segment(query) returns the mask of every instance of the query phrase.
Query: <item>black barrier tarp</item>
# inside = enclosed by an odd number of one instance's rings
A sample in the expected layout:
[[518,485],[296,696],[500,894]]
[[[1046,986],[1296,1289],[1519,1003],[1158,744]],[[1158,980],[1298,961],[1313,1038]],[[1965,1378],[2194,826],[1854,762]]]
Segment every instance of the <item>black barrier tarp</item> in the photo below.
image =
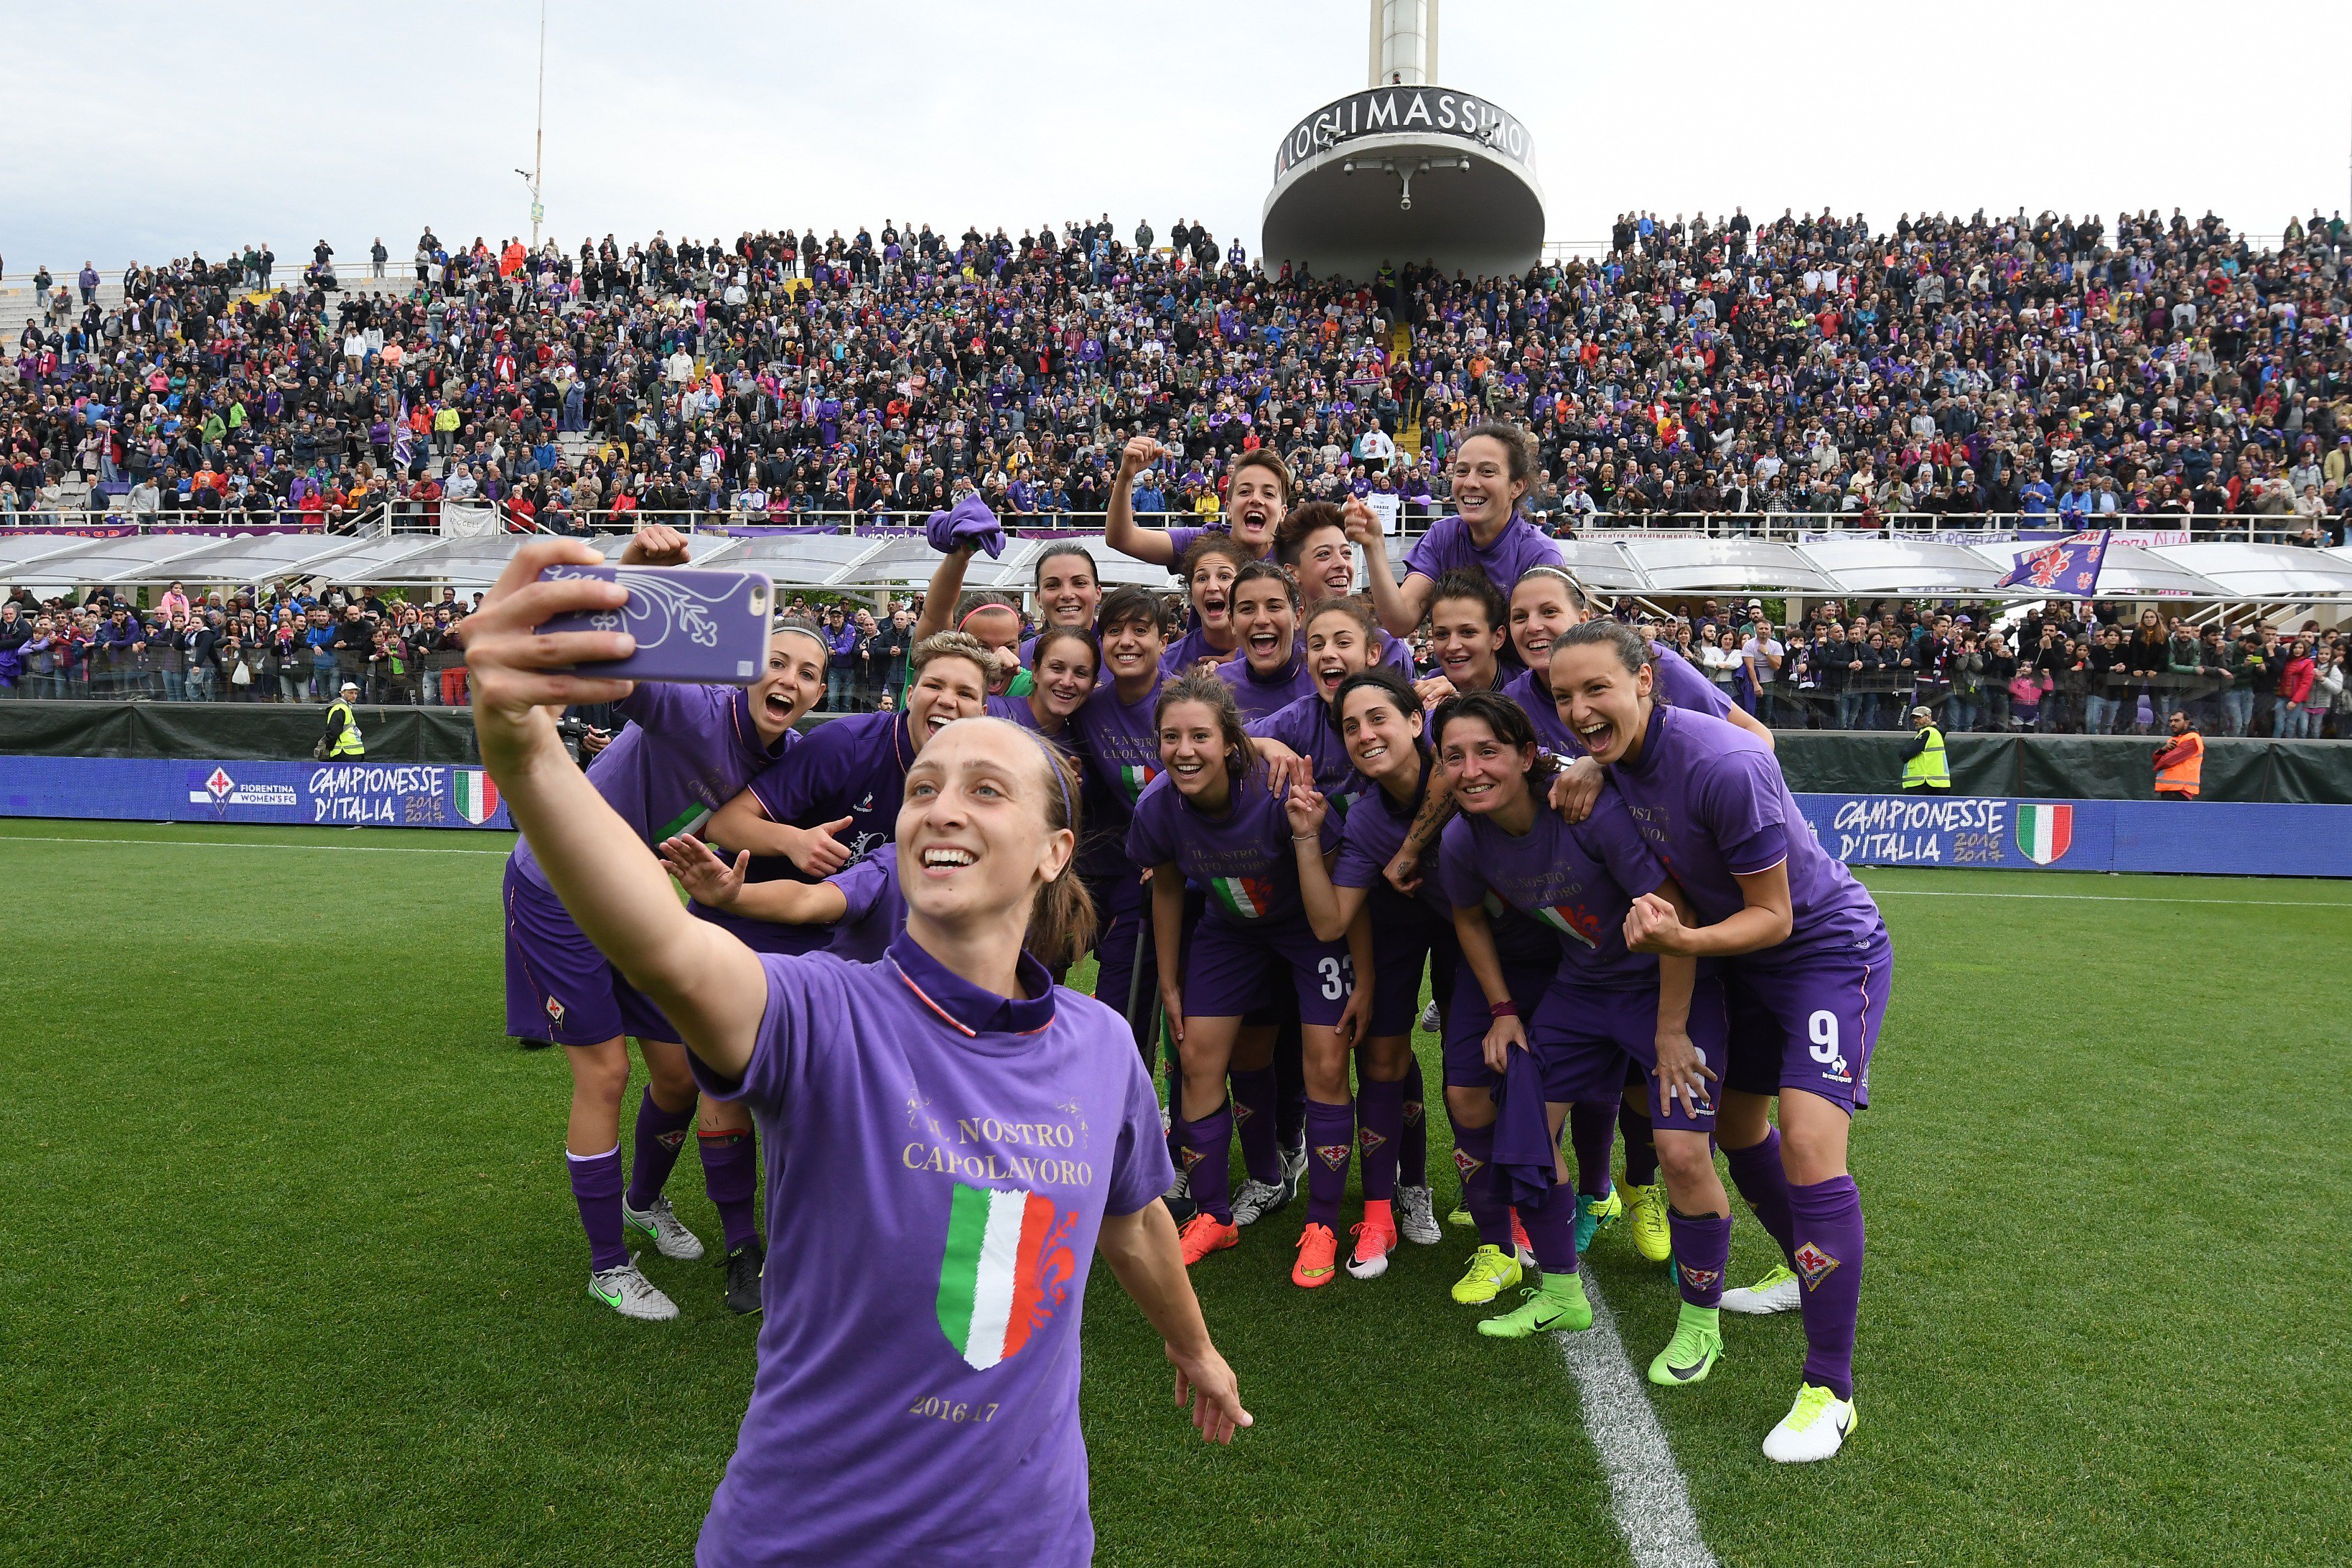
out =
[[[305,760],[324,728],[324,709],[318,705],[0,701],[0,754],[246,761]],[[2161,738],[2021,734],[1956,734],[1947,737],[1956,793],[2030,798],[2153,799],[2153,758]],[[2352,805],[2352,741],[2275,741],[2209,738],[2203,769],[2203,799]],[[1885,731],[1777,731],[1779,757],[1791,788],[1807,794],[1876,794],[1898,792],[1908,735]],[[478,763],[469,712],[463,709],[362,706],[357,710],[368,757],[374,760],[455,764]]]
[[[7,701],[0,703],[0,754],[234,761],[305,761],[326,728],[323,705]],[[479,760],[468,710],[362,705],[355,710],[367,757],[373,761],[475,764]]]

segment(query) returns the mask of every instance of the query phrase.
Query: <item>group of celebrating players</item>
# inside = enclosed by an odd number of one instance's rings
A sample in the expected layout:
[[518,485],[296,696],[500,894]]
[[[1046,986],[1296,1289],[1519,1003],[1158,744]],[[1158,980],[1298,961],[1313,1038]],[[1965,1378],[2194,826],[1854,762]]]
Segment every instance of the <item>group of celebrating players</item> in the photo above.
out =
[[[914,762],[948,724],[985,714],[1025,729],[1081,783],[1075,868],[1096,918],[1032,920],[1032,954],[1059,977],[1091,948],[1097,998],[1125,1016],[1146,1065],[1166,1056],[1165,1130],[1183,1264],[1197,1268],[1305,1193],[1290,1279],[1304,1289],[1382,1276],[1399,1244],[1444,1241],[1429,1180],[1416,1018],[1439,1035],[1460,1202],[1452,1217],[1477,1237],[1453,1299],[1472,1306],[1520,1297],[1476,1330],[1503,1340],[1591,1325],[1579,1259],[1600,1227],[1621,1223],[1643,1258],[1671,1264],[1681,1315],[1648,1376],[1664,1387],[1704,1381],[1726,1352],[1718,1313],[1801,1310],[1808,1348],[1797,1397],[1763,1447],[1782,1462],[1831,1457],[1855,1423],[1851,1370],[1864,1235],[1845,1146],[1888,995],[1892,952],[1874,902],[1805,828],[1763,731],[1678,656],[1591,609],[1550,539],[1517,513],[1532,469],[1525,432],[1497,424],[1475,429],[1454,456],[1454,515],[1438,522],[1392,571],[1378,522],[1362,504],[1290,503],[1290,475],[1267,450],[1234,459],[1222,528],[1141,530],[1128,504],[1132,478],[1163,454],[1146,437],[1129,444],[1111,497],[1110,547],[1172,569],[1190,603],[1182,626],[1155,592],[1102,588],[1087,549],[1058,544],[1037,565],[1038,633],[1003,598],[957,594],[994,520],[969,509],[932,520],[944,557],[912,649],[903,709],[793,728],[824,693],[827,645],[812,624],[778,621],[763,676],[749,688],[638,685],[620,706],[629,721],[587,779],[714,921],[756,952],[880,959],[907,921],[893,838]],[[626,1317],[667,1319],[677,1309],[635,1265],[631,1235],[671,1259],[704,1255],[661,1191],[691,1128],[725,1231],[727,1304],[751,1312],[772,1289],[753,1207],[758,1131],[737,1103],[701,1097],[677,1032],[580,930],[522,843],[506,872],[509,1032],[573,1047],[568,1165],[591,1251],[591,1294]],[[1784,1260],[1751,1288],[1726,1289],[1732,1218],[1715,1151]],[[631,1035],[647,1066],[626,1186],[618,1146]],[[634,538],[624,563],[681,564],[688,542],[659,527]],[[1437,672],[1416,679],[1407,639],[1425,621]],[[1340,1231],[1350,1164],[1360,1161],[1361,1217]]]

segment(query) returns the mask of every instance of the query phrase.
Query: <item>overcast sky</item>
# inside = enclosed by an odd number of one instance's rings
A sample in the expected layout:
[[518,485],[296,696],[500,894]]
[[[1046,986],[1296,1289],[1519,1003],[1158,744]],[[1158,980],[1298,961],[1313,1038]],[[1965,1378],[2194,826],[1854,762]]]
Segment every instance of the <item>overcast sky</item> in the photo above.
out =
[[[2262,5],[2243,13],[2157,1],[2134,6],[1984,0],[1961,11],[1829,0],[1783,10],[1699,0],[1666,10],[1543,0],[1444,0],[1438,79],[1509,109],[1534,132],[1554,239],[1602,237],[1619,209],[1769,213],[1825,204],[1888,225],[1901,210],[2210,208],[2254,234],[2275,234],[2290,213],[2347,206],[2352,78],[2297,66],[2341,53],[2342,1]],[[1276,142],[1301,113],[1366,85],[1363,0],[1188,0],[1181,5],[1051,2],[649,5],[557,0],[550,7],[544,170],[548,231],[574,247],[583,234],[630,238],[926,220],[950,232],[1111,213],[1123,236],[1145,215],[1162,235],[1181,216],[1255,251]],[[379,233],[403,257],[426,221],[449,243],[528,231],[528,197],[514,168],[531,164],[538,6],[528,0],[404,0],[398,6],[245,3],[73,7],[0,0],[0,36],[28,47],[5,70],[9,131],[0,159],[0,254],[9,273],[158,259],[265,238],[288,258],[323,236],[352,258]]]

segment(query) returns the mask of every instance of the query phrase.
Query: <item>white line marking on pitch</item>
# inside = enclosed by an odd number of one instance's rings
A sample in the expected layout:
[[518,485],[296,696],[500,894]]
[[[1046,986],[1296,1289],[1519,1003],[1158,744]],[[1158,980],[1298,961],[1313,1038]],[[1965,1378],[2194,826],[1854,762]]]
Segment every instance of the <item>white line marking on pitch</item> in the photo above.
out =
[[0,833],[0,844],[14,842],[50,844],[175,847],[323,852],[400,853],[426,855],[506,856],[511,852],[506,849],[483,849],[320,844],[298,844],[123,837],[42,837]]
[[2187,898],[2161,895],[2098,895],[1944,889],[1922,889],[1871,888],[1874,897],[1895,896],[1946,897],[2042,900],[2158,902],[2180,904],[2321,909],[2334,907],[2352,909],[2352,901],[2331,900],[2284,900]]
[[1716,1568],[1717,1561],[1704,1541],[1671,1447],[1629,1358],[1601,1290],[1589,1268],[1583,1279],[1593,1311],[1593,1326],[1580,1332],[1556,1334],[1560,1352],[1578,1385],[1585,1426],[1608,1479],[1612,1513],[1636,1568]]

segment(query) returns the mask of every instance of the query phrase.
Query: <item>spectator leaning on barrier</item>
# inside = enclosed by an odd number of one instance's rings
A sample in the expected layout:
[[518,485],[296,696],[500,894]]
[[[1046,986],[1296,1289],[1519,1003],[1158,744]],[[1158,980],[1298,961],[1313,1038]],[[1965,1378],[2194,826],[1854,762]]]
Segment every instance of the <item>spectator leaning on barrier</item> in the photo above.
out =
[[2205,748],[2202,737],[2195,731],[2186,711],[2176,710],[2169,718],[2171,742],[2154,753],[2155,790],[2159,798],[2192,800],[2199,795],[2201,784],[2201,763]]

